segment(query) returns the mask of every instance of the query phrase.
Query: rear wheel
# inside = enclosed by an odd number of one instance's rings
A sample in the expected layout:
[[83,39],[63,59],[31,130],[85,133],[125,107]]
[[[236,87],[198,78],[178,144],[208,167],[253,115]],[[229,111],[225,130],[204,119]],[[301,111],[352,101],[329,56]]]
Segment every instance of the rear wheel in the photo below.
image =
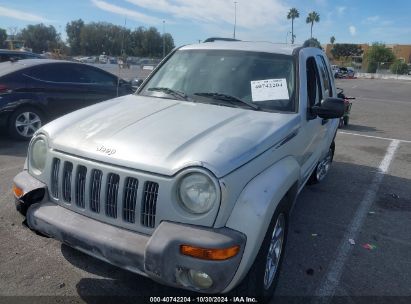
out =
[[44,115],[38,110],[34,108],[30,107],[25,107],[16,110],[10,117],[9,120],[8,131],[10,136],[16,139],[21,140],[30,140],[34,133],[39,129],[40,129],[44,121]]
[[349,117],[348,116],[344,116],[343,121],[345,126],[347,126],[349,122]]
[[328,173],[334,156],[335,144],[333,143],[329,149],[327,154],[326,155],[317,165],[315,169],[309,179],[308,184],[316,184],[322,182]]
[[235,295],[242,296],[248,296],[255,297],[262,301],[267,302],[272,296],[276,287],[283,258],[287,235],[288,219],[285,209],[280,206],[276,211],[273,217],[257,256],[249,272],[245,278],[233,292]]

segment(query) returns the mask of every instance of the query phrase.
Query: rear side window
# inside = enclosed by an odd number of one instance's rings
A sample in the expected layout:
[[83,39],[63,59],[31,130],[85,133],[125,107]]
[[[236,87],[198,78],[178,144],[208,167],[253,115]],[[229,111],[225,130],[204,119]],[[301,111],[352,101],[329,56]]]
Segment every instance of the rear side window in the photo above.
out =
[[27,76],[40,80],[52,82],[69,83],[79,83],[83,82],[83,76],[77,70],[72,68],[72,65],[68,64],[47,64],[43,65],[35,66],[25,73]]
[[91,67],[77,64],[47,64],[34,67],[30,71],[26,73],[30,77],[45,81],[63,83],[97,84],[114,85],[115,83],[115,77],[103,72],[98,71],[98,70]]
[[320,74],[322,79],[323,85],[323,91],[324,97],[331,97],[332,95],[332,88],[331,81],[327,66],[323,56],[317,55],[317,61],[319,69]]

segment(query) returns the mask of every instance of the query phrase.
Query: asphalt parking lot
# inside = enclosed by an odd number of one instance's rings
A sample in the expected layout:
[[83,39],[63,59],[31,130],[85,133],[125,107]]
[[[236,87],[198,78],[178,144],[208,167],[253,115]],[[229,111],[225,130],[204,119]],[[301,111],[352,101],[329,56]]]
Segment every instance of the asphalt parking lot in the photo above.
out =
[[[353,104],[350,125],[339,131],[336,141],[337,148],[333,166],[326,180],[321,184],[304,188],[292,213],[286,254],[275,299],[312,299],[324,302],[355,303],[361,300],[383,303],[411,303],[411,297],[411,90],[411,82],[391,80],[377,80],[355,79],[338,81],[337,85],[345,89],[345,94],[357,97]],[[113,296],[164,296],[180,294],[176,290],[159,285],[149,280],[99,261],[50,239],[36,235],[22,225],[22,219],[14,209],[11,187],[12,178],[23,168],[27,144],[12,141],[0,134],[0,296],[73,296],[59,299],[60,302],[67,300],[73,303],[92,303]],[[22,298],[0,297],[0,302],[8,302]],[[56,298],[30,298],[31,302],[51,300]],[[322,299],[315,296],[327,296]]]

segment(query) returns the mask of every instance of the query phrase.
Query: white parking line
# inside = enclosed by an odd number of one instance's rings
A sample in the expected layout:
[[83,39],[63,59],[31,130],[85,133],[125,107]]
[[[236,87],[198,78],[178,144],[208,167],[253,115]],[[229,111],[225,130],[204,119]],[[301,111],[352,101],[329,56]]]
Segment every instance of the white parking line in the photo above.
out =
[[392,141],[397,141],[407,143],[411,143],[411,141],[407,140],[398,139],[382,137],[367,135],[355,133],[348,132],[342,131],[338,131],[339,134],[341,134],[357,136],[369,138],[373,138],[378,139]]
[[385,155],[378,168],[378,170],[374,177],[370,186],[366,192],[356,212],[353,217],[352,221],[348,228],[338,248],[336,257],[330,265],[326,274],[318,289],[316,291],[316,296],[320,296],[319,301],[322,303],[330,303],[339,284],[343,269],[353,247],[348,240],[353,239],[355,240],[369,210],[375,200],[378,191],[384,176],[388,171],[389,167],[400,144],[401,140],[392,140],[388,147]]

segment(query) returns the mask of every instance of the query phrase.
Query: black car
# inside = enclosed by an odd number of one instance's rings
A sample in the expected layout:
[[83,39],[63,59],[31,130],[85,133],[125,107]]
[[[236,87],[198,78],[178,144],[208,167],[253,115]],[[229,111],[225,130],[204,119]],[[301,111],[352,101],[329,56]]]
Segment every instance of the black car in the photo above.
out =
[[39,59],[28,59],[15,62],[6,62],[0,63],[0,130],[6,129],[11,137],[25,140],[30,139],[34,133],[38,129],[46,122],[73,111],[93,104],[119,96],[129,94],[133,92],[131,84],[104,70],[85,64],[57,60]]
[[29,52],[12,50],[0,49],[0,62],[13,61],[15,61],[25,59],[41,59],[44,58],[37,54]]

